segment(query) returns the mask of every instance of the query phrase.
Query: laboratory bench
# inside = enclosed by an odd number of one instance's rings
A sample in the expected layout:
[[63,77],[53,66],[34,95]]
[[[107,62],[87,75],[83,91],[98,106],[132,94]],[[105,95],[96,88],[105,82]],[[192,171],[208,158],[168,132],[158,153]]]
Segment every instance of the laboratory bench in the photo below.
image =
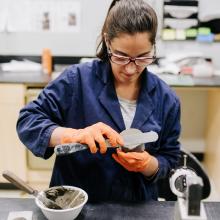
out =
[[[22,83],[26,85],[36,87],[41,86],[43,87],[48,84],[48,83],[59,75],[59,73],[54,73],[50,76],[47,74],[35,72],[1,72],[0,70],[0,83]],[[189,75],[178,75],[164,74],[160,74],[159,77],[172,87],[184,87],[188,88],[193,87],[197,88],[201,87],[210,88],[220,87],[220,76],[206,77],[202,78],[196,77],[192,77]]]
[[[90,204],[86,204],[79,215],[76,219],[79,220],[93,220],[97,219],[104,220],[108,220],[112,219],[117,220],[124,220],[122,219],[131,220],[153,219],[156,220],[172,220],[174,217],[174,212],[175,202],[167,201],[154,201],[141,204],[120,204],[110,203]],[[44,220],[46,219],[40,209],[36,205],[34,199],[30,198],[0,198],[0,219],[3,220],[7,219],[9,212],[16,211],[33,211],[33,220]],[[204,202],[206,212],[208,220],[220,220],[220,202]]]
[[8,84],[6,83],[13,84],[22,84],[26,85],[30,87],[37,87],[42,88],[46,86],[52,79],[52,76],[50,76],[47,74],[35,72],[0,72],[0,83],[3,84]]
[[[214,181],[216,186],[220,185],[219,171],[220,163],[220,137],[219,133],[220,127],[220,76],[215,76],[208,78],[198,78],[187,75],[159,75],[159,77],[172,87],[180,98],[181,104],[181,117],[182,131],[180,140],[184,148],[196,153],[202,152],[204,156],[204,162],[208,170],[208,174]],[[46,161],[35,157],[22,145],[17,136],[15,126],[20,109],[29,101],[36,97],[39,93],[48,83],[59,75],[59,73],[55,73],[51,76],[41,73],[4,73],[0,72],[0,125],[1,143],[0,166],[0,172],[6,169],[10,170],[18,174],[22,178],[30,183],[40,182],[48,184],[51,174],[52,166],[54,158]],[[0,175],[0,183],[5,181]],[[13,164],[9,162],[13,160]]]

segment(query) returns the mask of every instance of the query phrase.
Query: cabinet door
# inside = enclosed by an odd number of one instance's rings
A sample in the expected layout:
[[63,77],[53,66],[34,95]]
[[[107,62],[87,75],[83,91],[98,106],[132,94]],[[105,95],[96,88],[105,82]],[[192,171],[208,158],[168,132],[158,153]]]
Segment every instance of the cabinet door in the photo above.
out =
[[[26,181],[27,180],[26,163],[26,152],[25,148],[19,140],[16,131],[16,124],[18,117],[19,111],[24,105],[25,90],[25,86],[21,84],[0,84],[0,173],[4,170],[9,170],[15,173],[21,178]],[[0,175],[0,182],[8,182],[4,178]]]
[[216,189],[219,194],[220,192],[220,177],[219,173],[220,165],[220,89],[214,89],[209,92],[209,99],[208,106],[209,106],[207,122],[207,128],[206,133],[207,141],[205,157],[205,165],[208,170],[209,174],[209,177],[213,180],[214,184],[217,188]]

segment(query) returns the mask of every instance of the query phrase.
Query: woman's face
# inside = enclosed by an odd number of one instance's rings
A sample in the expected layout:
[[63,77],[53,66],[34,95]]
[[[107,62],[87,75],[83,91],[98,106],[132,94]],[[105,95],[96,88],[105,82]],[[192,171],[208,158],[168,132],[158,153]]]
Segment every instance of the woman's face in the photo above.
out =
[[[149,40],[150,35],[146,32],[142,33],[137,33],[133,35],[127,34],[121,34],[117,37],[112,39],[112,40],[107,42],[107,46],[109,50],[110,53],[113,54],[111,58],[111,64],[112,70],[116,83],[123,84],[135,83],[138,81],[139,77],[147,65],[136,65],[136,63],[142,63],[139,61],[135,63],[134,60],[133,60],[126,64],[119,64],[114,62],[113,60],[115,59],[117,63],[117,61],[122,55],[122,60],[124,58],[123,57],[138,58],[143,58],[143,62],[147,62],[145,61],[147,60],[144,61],[144,57],[151,57],[154,55],[153,46],[151,42]],[[118,58],[113,55],[119,56]]]

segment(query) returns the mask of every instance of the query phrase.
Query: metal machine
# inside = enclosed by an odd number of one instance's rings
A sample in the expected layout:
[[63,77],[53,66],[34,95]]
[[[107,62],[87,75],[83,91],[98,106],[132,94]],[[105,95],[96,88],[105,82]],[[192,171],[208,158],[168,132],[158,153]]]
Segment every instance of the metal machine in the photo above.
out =
[[171,191],[176,195],[178,199],[175,206],[175,210],[174,219],[177,220],[207,220],[207,216],[205,210],[204,205],[202,201],[203,186],[203,182],[202,178],[197,175],[195,171],[186,165],[187,159],[187,155],[184,155],[184,165],[178,169],[172,170],[171,175],[169,180]]

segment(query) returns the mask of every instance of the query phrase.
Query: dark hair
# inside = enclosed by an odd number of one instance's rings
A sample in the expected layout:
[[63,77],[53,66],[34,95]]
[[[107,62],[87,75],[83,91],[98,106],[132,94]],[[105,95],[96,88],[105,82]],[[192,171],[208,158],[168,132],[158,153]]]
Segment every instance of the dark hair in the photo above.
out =
[[134,35],[132,34],[147,32],[150,34],[150,40],[152,44],[155,44],[155,40],[157,31],[157,26],[158,24],[157,19],[157,15],[152,7],[142,0],[113,0],[108,10],[108,12],[101,32],[100,41],[97,48],[97,57],[103,60],[108,60],[107,46],[106,48],[105,38],[104,34],[106,33],[109,41],[118,36],[119,34],[124,33]]

